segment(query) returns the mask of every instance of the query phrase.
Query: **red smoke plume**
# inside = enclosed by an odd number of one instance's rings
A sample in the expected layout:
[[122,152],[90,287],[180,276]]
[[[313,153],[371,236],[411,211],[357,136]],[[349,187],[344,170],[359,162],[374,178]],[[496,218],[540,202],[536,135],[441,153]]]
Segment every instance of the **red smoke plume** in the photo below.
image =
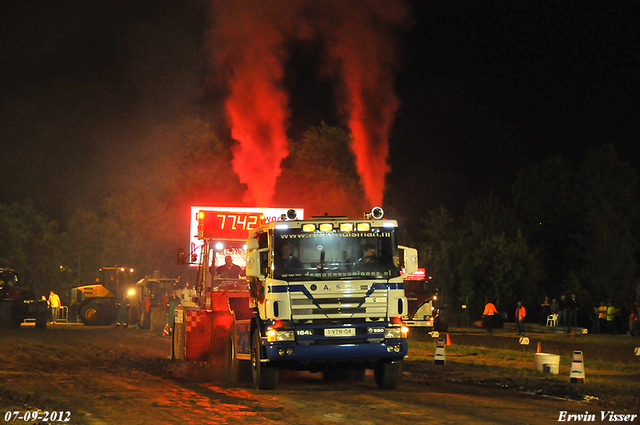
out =
[[276,180],[280,172],[281,161],[288,155],[286,132],[289,113],[287,109],[288,96],[280,87],[283,75],[283,64],[286,57],[286,41],[291,37],[310,38],[315,35],[326,42],[331,69],[338,74],[340,107],[354,137],[352,148],[356,156],[356,164],[366,196],[372,205],[382,205],[386,173],[390,171],[387,161],[389,134],[399,103],[393,91],[393,70],[396,65],[395,44],[390,36],[395,28],[406,21],[407,13],[403,1],[337,0],[284,2],[273,0],[251,1],[214,1],[214,59],[217,75],[228,87],[228,96],[225,106],[232,130],[232,136],[238,143],[233,149],[233,168],[248,189],[244,196],[246,203],[258,205],[271,205]]
[[287,108],[288,96],[278,85],[283,76],[283,62],[285,58],[286,22],[278,12],[277,2],[269,1],[252,2],[246,1],[215,1],[214,5],[215,23],[213,33],[214,44],[213,51],[218,77],[225,81],[229,92],[225,105],[231,127],[232,138],[238,142],[233,148],[233,168],[242,183],[247,184],[248,189],[243,199],[249,205],[271,206],[276,180],[280,172],[280,163],[288,154],[286,126],[289,115]]
[[366,196],[372,205],[382,205],[386,174],[391,170],[387,163],[388,149],[388,137],[400,102],[394,93],[394,69],[397,65],[396,44],[392,36],[394,28],[403,24],[407,19],[407,11],[402,1],[373,2],[369,1],[335,2],[336,9],[332,16],[340,18],[330,20],[323,32],[328,41],[329,57],[337,62],[337,70],[342,80],[342,87],[345,93],[338,95],[341,110],[347,117],[349,126],[354,138],[352,148],[356,156],[356,164]]

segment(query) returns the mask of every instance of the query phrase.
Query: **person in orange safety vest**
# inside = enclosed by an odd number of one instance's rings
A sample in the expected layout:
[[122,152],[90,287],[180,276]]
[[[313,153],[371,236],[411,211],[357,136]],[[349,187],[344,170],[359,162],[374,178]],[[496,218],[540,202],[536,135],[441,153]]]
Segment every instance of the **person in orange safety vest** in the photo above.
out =
[[524,335],[524,328],[523,321],[526,315],[526,310],[524,306],[523,307],[522,302],[519,301],[517,304],[518,305],[515,313],[515,318],[517,323],[518,335]]
[[495,306],[488,297],[487,302],[484,309],[483,314],[485,325],[487,332],[491,334],[494,321],[494,317],[498,312]]

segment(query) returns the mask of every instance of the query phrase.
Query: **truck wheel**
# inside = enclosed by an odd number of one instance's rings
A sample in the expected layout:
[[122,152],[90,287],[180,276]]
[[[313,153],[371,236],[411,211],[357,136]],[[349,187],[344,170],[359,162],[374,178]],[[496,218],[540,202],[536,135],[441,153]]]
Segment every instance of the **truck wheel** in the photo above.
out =
[[376,364],[374,368],[374,374],[377,385],[382,389],[393,389],[397,388],[401,380],[402,374],[402,360],[397,361],[381,361]]
[[268,390],[275,389],[278,383],[279,377],[279,370],[276,368],[260,362],[261,357],[260,334],[258,330],[255,330],[252,336],[251,355],[251,360],[253,383],[255,388]]
[[104,313],[101,305],[94,301],[92,301],[80,307],[79,318],[84,324],[88,326],[95,326],[100,325],[103,320]]

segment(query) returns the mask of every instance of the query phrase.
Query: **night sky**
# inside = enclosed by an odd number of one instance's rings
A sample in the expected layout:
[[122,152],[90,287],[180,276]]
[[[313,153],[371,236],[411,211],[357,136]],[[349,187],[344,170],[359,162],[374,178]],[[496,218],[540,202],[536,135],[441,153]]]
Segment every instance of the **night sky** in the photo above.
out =
[[[445,204],[460,208],[472,195],[494,191],[507,197],[519,166],[560,154],[578,165],[587,149],[611,142],[622,158],[640,166],[638,147],[640,123],[640,2],[540,1],[417,0],[410,3],[411,22],[399,31],[397,48],[401,58],[395,86],[401,102],[390,136],[390,153],[385,202],[401,207],[407,198],[417,210]],[[231,144],[218,92],[211,89],[207,36],[210,24],[207,2],[143,1],[53,1],[29,2],[7,1],[0,6],[1,62],[2,67],[0,124],[3,165],[0,175],[0,202],[9,202],[28,196],[53,209],[105,191],[122,178],[134,178],[154,146],[153,130],[182,114],[203,116]],[[317,42],[292,42],[283,83],[290,92],[291,124],[288,135],[294,140],[311,126],[325,122],[346,128],[335,107],[334,81],[316,72],[323,55]]]

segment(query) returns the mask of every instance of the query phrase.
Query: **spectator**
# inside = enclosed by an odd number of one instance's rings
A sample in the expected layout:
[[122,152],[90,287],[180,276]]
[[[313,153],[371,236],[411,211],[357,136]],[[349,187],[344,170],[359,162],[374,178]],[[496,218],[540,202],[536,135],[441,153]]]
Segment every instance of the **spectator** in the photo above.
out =
[[496,308],[489,297],[487,297],[487,302],[484,309],[483,314],[486,329],[489,334],[492,334],[492,329],[494,321],[494,316],[498,313]]
[[607,330],[609,334],[614,334],[616,333],[615,326],[615,318],[617,313],[617,309],[613,306],[613,304],[611,300],[610,299],[608,304],[607,311]]
[[604,301],[601,301],[601,305],[598,308],[598,317],[600,333],[606,333],[607,331],[607,306],[606,306]]
[[61,302],[59,297],[54,291],[50,291],[49,301],[49,305],[51,309],[51,322],[54,323],[58,320],[59,316],[59,312],[61,307]]
[[543,327],[545,325],[549,315],[551,314],[551,306],[549,302],[549,297],[545,296],[544,299],[543,303],[541,305],[540,322]]
[[523,307],[522,302],[518,301],[517,306],[517,308],[515,314],[515,319],[517,323],[518,335],[524,335],[524,326],[523,322],[526,315],[526,310],[524,306]]
[[551,300],[553,301],[552,302],[550,306],[550,310],[551,314],[559,314],[559,304],[555,298]]
[[629,316],[629,331],[628,336],[633,336],[637,335],[637,331],[638,319],[637,315],[636,310],[632,310]]
[[567,326],[567,310],[568,306],[567,305],[566,297],[563,293],[560,298],[558,311],[559,309],[559,326]]
[[598,307],[594,307],[592,312],[589,316],[591,328],[590,332],[593,334],[599,334],[600,332],[599,312],[599,308]]

